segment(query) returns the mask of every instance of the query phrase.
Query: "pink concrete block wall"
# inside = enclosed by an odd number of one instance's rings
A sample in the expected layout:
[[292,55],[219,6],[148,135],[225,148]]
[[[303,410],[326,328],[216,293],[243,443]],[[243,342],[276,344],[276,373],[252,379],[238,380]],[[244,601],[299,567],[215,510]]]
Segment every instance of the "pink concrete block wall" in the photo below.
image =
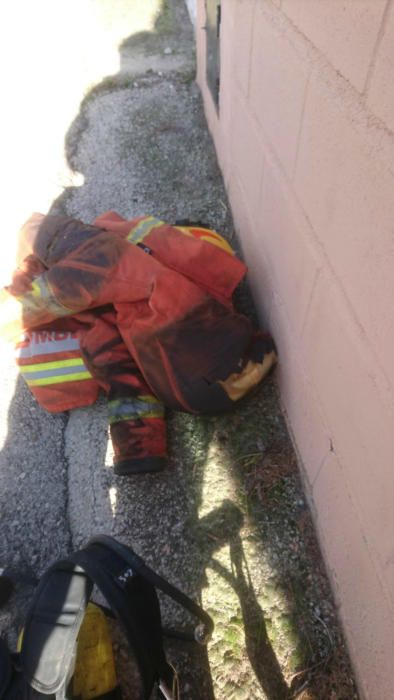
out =
[[198,80],[257,302],[263,323],[274,332],[280,355],[278,375],[284,411],[301,460],[304,479],[341,614],[362,696],[370,700],[390,700],[394,695],[391,669],[394,656],[394,303],[394,81],[394,0],[222,0],[220,110],[216,109],[205,81],[205,0],[197,0],[197,36]]
[[383,16],[388,0],[329,0],[329,2],[321,2],[313,0],[282,0],[281,7],[284,14],[288,17],[298,30],[304,34],[328,59],[333,66],[361,92],[364,88],[372,62],[376,45],[381,31]]

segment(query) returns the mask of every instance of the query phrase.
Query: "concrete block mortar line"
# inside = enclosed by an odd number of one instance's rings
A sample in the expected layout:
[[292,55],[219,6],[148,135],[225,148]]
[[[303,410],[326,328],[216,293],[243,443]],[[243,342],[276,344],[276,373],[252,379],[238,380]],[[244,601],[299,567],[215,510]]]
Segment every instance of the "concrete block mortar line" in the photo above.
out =
[[329,92],[330,100],[335,103],[338,109],[346,113],[354,129],[360,132],[368,149],[374,156],[378,155],[381,159],[382,163],[390,173],[394,173],[394,134],[380,118],[376,116],[366,104],[364,96],[354,87],[352,83],[333,67],[329,60],[293,22],[283,13],[265,3],[258,8],[270,24],[273,31],[283,36],[293,47],[302,60],[311,64],[312,74],[319,75],[319,85]]
[[[381,561],[379,555],[375,558],[369,545],[368,537],[365,534],[362,524],[361,509],[357,502],[351,495],[352,491],[347,481],[346,475],[346,471],[343,467],[340,454],[330,438],[328,450],[322,458],[316,473],[312,480],[310,480],[301,455],[297,447],[297,443],[292,428],[291,420],[286,408],[279,393],[281,410],[283,414],[294,449],[305,489],[314,514],[314,519],[317,523],[317,512],[313,505],[313,490],[316,483],[332,453],[334,453],[340,467],[348,496],[352,503],[353,509],[357,514],[359,529],[362,534],[365,544],[368,550],[369,558],[373,564],[373,568],[382,589],[385,593],[385,597],[390,601],[390,606],[394,615],[394,600],[391,596],[382,576],[381,572],[384,568],[384,562]],[[297,363],[298,369],[312,394],[313,399],[319,409],[327,435],[333,434],[322,403],[318,395],[314,389],[313,384],[307,374],[303,365]],[[275,292],[275,305],[281,307],[287,326],[292,327],[286,313],[286,307],[284,303],[280,298],[279,293]],[[298,357],[298,352],[294,354]]]
[[[379,558],[376,559],[369,544],[368,538],[363,529],[359,506],[352,496],[351,490],[348,487],[346,476],[346,472],[343,468],[341,460],[335,448],[331,443],[326,453],[322,458],[316,474],[311,482],[310,480],[301,455],[297,447],[297,443],[292,428],[291,421],[286,409],[280,399],[280,406],[293,446],[296,457],[297,463],[303,486],[305,496],[312,514],[314,523],[318,526],[319,520],[318,513],[315,506],[313,492],[316,484],[332,453],[334,453],[343,475],[343,479],[346,487],[348,497],[351,502],[358,523],[358,527],[364,543],[368,558],[381,588],[391,614],[394,616],[394,600],[381,574],[383,565]],[[319,540],[323,545],[324,539],[319,530]],[[329,577],[333,583],[333,571],[329,571]]]
[[[292,328],[292,334],[297,335],[297,330],[293,324],[291,318],[287,312],[286,305],[278,291],[278,280],[277,275],[273,274],[270,269],[270,261],[266,254],[262,253],[262,258],[265,262],[264,266],[267,272],[267,276],[269,280],[271,289],[274,291],[274,296],[280,300],[280,308],[283,308],[289,328]],[[315,291],[322,269],[322,265],[317,267],[309,293],[309,297],[302,317],[301,315],[301,325],[298,334],[299,338],[302,338],[307,321],[309,312],[314,296]],[[260,190],[260,197],[262,202],[265,195],[266,169],[266,163],[264,160],[264,167],[262,175],[262,180]],[[243,192],[242,184],[239,183],[240,190]],[[270,314],[272,324],[272,314]]]
[[[250,48],[249,52],[250,58],[253,54],[254,44],[254,33],[253,29],[254,25],[254,20],[256,13],[256,0],[254,0],[253,4],[252,17],[251,35],[250,40]],[[250,92],[251,70],[251,60],[249,61],[247,86],[246,97],[249,98]]]
[[[266,167],[270,166],[275,176],[280,178],[285,184],[291,207],[295,215],[296,220],[303,219],[302,229],[311,245],[316,251],[322,262],[320,269],[324,267],[340,287],[345,297],[348,304],[352,307],[351,302],[348,298],[339,278],[336,274],[334,269],[323,245],[319,239],[309,218],[294,190],[292,180],[286,172],[274,150],[266,138],[264,144],[264,152]],[[363,327],[352,308],[352,313],[360,331],[366,333]]]
[[309,87],[311,76],[311,71],[310,71],[307,78],[304,91],[303,103],[301,113],[299,127],[297,136],[297,140],[296,149],[292,174],[292,179],[294,183],[297,168],[301,137],[303,129],[304,118],[306,107],[308,97]]
[[[326,567],[327,576],[331,586],[338,611],[340,615],[341,623],[341,627],[351,659],[357,659],[359,647],[359,642],[358,637],[354,632],[351,625],[346,624],[346,619],[342,617],[342,612],[343,607],[340,600],[337,598],[335,593],[338,588],[338,578],[337,573],[333,568]],[[380,700],[375,693],[375,685],[371,685],[369,679],[361,671],[360,667],[353,663],[353,670],[357,684],[358,700]],[[324,536],[318,529],[318,536],[322,552],[325,553],[326,548],[326,544]],[[375,570],[372,559],[371,561],[372,569]],[[378,584],[380,584],[380,579],[377,577]],[[370,559],[367,552],[368,559]],[[386,596],[383,597],[388,600]]]
[[295,214],[296,220],[303,219],[302,229],[307,238],[321,260],[320,270],[324,267],[328,276],[335,285],[342,295],[347,313],[357,332],[374,360],[374,365],[379,371],[383,379],[383,383],[377,383],[374,377],[374,382],[381,397],[390,413],[394,417],[394,389],[370,341],[367,333],[353,306],[352,302],[345,289],[327,253],[323,244],[319,239],[310,219],[294,189],[292,180],[286,171],[267,138],[264,139],[264,147],[265,167],[272,167],[274,174],[279,175],[286,185],[289,202]]
[[389,18],[391,11],[394,11],[394,0],[387,0],[386,5],[384,10],[380,27],[374,46],[370,63],[362,93],[363,97],[367,98],[370,86],[374,73],[378,52],[388,24]]
[[[327,435],[332,435],[333,433],[330,427],[325,413],[324,406],[318,394],[315,390],[312,380],[307,372],[304,364],[296,360],[297,371],[301,374],[302,381],[309,389],[312,395],[313,400],[317,406],[320,413],[322,425]],[[297,358],[301,357],[302,343],[301,337],[297,338],[292,328],[291,321],[286,311],[286,304],[276,290],[273,295],[273,303],[280,309],[285,322],[289,331],[289,335],[296,349],[294,356]],[[287,410],[281,399],[280,400],[282,410],[288,417],[288,423],[290,426],[290,419],[288,415]],[[332,441],[330,438],[329,448],[325,458],[322,458],[322,461],[328,457],[329,453],[333,451]],[[294,446],[296,445],[294,436],[289,427],[289,429],[293,436],[292,439]],[[280,391],[278,396],[281,396]],[[271,326],[273,324],[271,319]]]
[[[320,413],[321,423],[324,430],[327,436],[332,435],[332,430],[331,430],[325,413],[324,406],[321,401],[319,396],[315,391],[313,383],[306,370],[305,365],[296,359],[296,367],[297,371],[301,376],[302,383],[308,388],[312,398]],[[301,355],[301,338],[297,339],[292,329],[291,321],[286,311],[286,305],[276,290],[273,296],[273,303],[280,311],[289,330],[289,336],[295,348],[294,357],[299,358]],[[291,427],[289,415],[281,397],[281,392],[279,392],[281,409],[287,417],[286,421],[291,435],[293,444],[295,451],[299,454],[294,434]],[[332,440],[330,438],[329,443],[329,447],[325,456],[322,458],[320,467],[317,468],[319,472],[324,461],[333,450]],[[314,478],[310,484],[314,483]],[[271,325],[274,325],[272,321],[271,319]]]
[[304,493],[313,516],[313,519],[316,524],[317,513],[314,506],[313,495],[313,488],[321,471],[328,459],[332,451],[330,446],[329,448],[322,458],[316,474],[312,480],[310,480],[303,459],[299,450],[295,435],[293,431],[291,419],[283,402],[280,392],[278,392],[279,398],[280,408],[289,434],[293,447],[299,472],[301,477]]
[[311,486],[312,492],[314,487],[314,486],[320,475],[328,459],[332,452],[335,452],[332,442],[330,438],[330,444],[329,448],[327,452],[322,459],[319,465],[316,473],[313,478],[311,482]]
[[[340,469],[342,473],[342,478],[345,485],[347,494],[358,522],[358,528],[360,532],[371,564],[383,593],[387,601],[392,614],[394,617],[394,599],[381,573],[384,568],[384,562],[381,561],[379,555],[374,555],[373,550],[369,542],[368,536],[365,532],[363,524],[364,521],[362,517],[361,508],[352,494],[352,490],[348,483],[345,470],[342,463],[340,454],[330,439],[330,446],[327,452],[322,459],[317,471],[310,485],[310,494],[313,502],[313,490],[328,461],[331,454],[334,453]],[[312,505],[315,522],[318,522],[318,514]],[[300,472],[306,475],[306,471],[301,459],[301,464]],[[291,431],[288,416],[285,419],[291,435]],[[300,459],[298,451],[296,451],[298,459]]]
[[314,279],[310,290],[309,299],[306,307],[300,335],[303,336],[308,319],[310,310],[314,297],[315,292],[321,273],[321,267],[316,270]]
[[270,0],[271,3],[275,9],[280,11],[281,10],[282,0]]
[[[315,485],[331,452],[334,452],[340,469],[343,475],[343,480],[345,484],[348,497],[354,512],[366,551],[373,570],[381,588],[391,614],[394,620],[394,600],[392,591],[390,591],[381,573],[385,566],[381,561],[379,555],[374,555],[373,550],[369,542],[368,536],[365,532],[363,525],[363,519],[361,516],[361,510],[357,502],[352,495],[352,490],[349,488],[346,477],[346,472],[343,468],[340,456],[335,449],[329,451],[324,459],[319,472],[314,481]],[[315,522],[318,522],[318,516],[315,512]]]

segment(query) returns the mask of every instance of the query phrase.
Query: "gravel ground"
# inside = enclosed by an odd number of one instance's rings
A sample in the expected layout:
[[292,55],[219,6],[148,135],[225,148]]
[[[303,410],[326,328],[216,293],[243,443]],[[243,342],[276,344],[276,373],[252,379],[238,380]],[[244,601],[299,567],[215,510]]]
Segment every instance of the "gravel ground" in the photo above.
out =
[[[182,697],[191,700],[257,699],[352,700],[357,694],[293,451],[280,409],[274,373],[253,397],[228,415],[211,419],[169,412],[170,460],[163,474],[126,478],[113,475],[104,399],[92,407],[53,417],[40,410],[20,381],[10,402],[8,430],[0,457],[0,501],[2,520],[0,562],[28,575],[41,573],[52,560],[85,543],[90,536],[104,531],[133,546],[151,566],[205,606],[215,619],[215,632],[207,651],[169,641],[168,655],[180,671]],[[164,3],[153,33],[144,32],[126,39],[121,46],[121,71],[91,88],[66,136],[66,156],[70,168],[84,177],[81,187],[69,187],[52,203],[51,212],[77,216],[88,222],[105,209],[114,209],[126,217],[150,213],[170,222],[186,217],[205,221],[225,235],[239,252],[229,207],[194,77],[192,30],[182,0]],[[1,631],[12,640],[32,588],[28,581],[20,580],[15,598],[0,617]],[[181,611],[162,600],[165,623],[183,625],[188,622]],[[256,315],[246,283],[237,295],[237,306],[255,319]],[[126,650],[122,638],[117,636],[116,647],[123,679]],[[125,680],[125,700],[136,697]],[[32,489],[40,495],[32,502],[28,495]]]

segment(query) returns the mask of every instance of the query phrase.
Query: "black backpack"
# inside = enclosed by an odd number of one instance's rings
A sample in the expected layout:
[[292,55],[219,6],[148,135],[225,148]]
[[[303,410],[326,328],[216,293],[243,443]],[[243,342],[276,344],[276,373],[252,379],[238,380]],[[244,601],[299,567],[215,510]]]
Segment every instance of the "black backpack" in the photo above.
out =
[[[141,679],[143,700],[148,700],[156,684],[160,696],[166,700],[176,700],[180,697],[176,671],[167,661],[163,647],[163,633],[159,600],[155,589],[161,590],[190,612],[200,621],[193,634],[171,632],[172,636],[193,640],[204,645],[211,636],[213,625],[211,618],[193,601],[149,568],[140,557],[129,548],[108,536],[98,536],[89,541],[84,548],[53,564],[40,579],[27,614],[19,650],[12,654],[4,641],[0,639],[0,700],[79,700],[83,698],[96,698],[102,700],[114,700],[122,697],[117,685],[101,694],[79,694],[75,687],[76,670],[78,663],[77,652],[82,624],[87,618],[87,607],[95,584],[106,599],[110,613],[118,619],[135,658]],[[97,637],[98,631],[93,624],[93,632]]]

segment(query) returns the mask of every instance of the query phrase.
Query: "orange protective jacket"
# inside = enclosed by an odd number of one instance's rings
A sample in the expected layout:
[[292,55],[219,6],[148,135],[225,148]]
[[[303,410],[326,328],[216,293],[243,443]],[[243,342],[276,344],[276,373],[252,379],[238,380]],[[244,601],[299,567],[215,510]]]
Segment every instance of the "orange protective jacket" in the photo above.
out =
[[40,218],[33,236],[29,230],[30,248],[8,291],[20,301],[20,324],[26,333],[17,346],[17,359],[22,373],[41,405],[51,411],[61,411],[93,403],[102,388],[108,395],[111,434],[115,453],[115,465],[118,473],[159,469],[166,451],[164,406],[194,412],[212,413],[230,409],[232,402],[220,382],[240,370],[250,358],[261,361],[267,349],[267,339],[255,333],[249,319],[234,312],[231,300],[233,291],[246,272],[245,265],[231,253],[221,237],[209,230],[172,226],[152,217],[141,217],[127,221],[114,212],[108,212],[95,220],[92,227],[69,217],[48,216]]

